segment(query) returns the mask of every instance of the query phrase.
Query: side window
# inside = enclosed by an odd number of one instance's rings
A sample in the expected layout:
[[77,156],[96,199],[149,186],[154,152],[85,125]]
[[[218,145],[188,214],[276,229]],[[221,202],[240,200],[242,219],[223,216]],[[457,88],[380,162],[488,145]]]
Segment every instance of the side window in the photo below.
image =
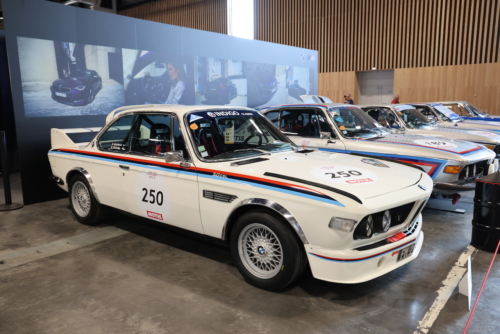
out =
[[276,126],[278,126],[279,111],[272,111],[265,114],[266,118],[267,118]]
[[303,137],[311,137],[320,138],[320,130],[315,110],[294,110],[290,111],[282,110],[281,113],[280,122],[279,126],[280,130],[289,134],[294,134]]
[[176,151],[180,151],[179,150],[183,152],[183,156],[186,160],[190,160],[190,157],[189,152],[187,149],[187,144],[181,131],[180,130],[180,125],[178,120],[177,117],[173,117],[173,125],[174,147]]
[[131,130],[129,143],[131,153],[139,155],[158,156],[164,156],[166,152],[172,151],[171,130],[171,124],[172,118],[170,115],[152,114],[140,114],[134,123]]
[[385,108],[381,108],[380,110],[378,122],[384,126],[391,128],[392,127],[398,127],[397,124],[396,116],[390,110]]
[[118,152],[123,151],[128,151],[127,143],[130,132],[135,119],[138,117],[134,115],[128,115],[120,118],[111,125],[103,134],[99,139],[98,146],[101,150]]
[[456,108],[458,112],[454,112],[461,116],[468,117],[469,115],[469,114],[466,109],[462,106],[456,106]]

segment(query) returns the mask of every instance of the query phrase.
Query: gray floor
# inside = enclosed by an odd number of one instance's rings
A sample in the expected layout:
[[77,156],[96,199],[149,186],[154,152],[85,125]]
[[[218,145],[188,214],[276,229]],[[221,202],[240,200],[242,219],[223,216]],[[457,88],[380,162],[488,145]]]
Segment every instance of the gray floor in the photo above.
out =
[[[232,263],[228,249],[169,229],[157,229],[130,217],[115,215],[105,224],[94,227],[82,226],[73,218],[66,199],[26,206],[20,210],[0,213],[0,258],[24,258],[24,264],[10,268],[0,261],[0,333],[267,333],[414,333],[437,296],[438,290],[470,240],[472,199],[468,196],[461,204],[469,210],[464,214],[424,209],[424,223],[425,240],[422,252],[417,260],[389,274],[366,283],[354,285],[334,284],[316,280],[307,271],[296,284],[280,292],[263,291],[246,284]],[[500,265],[497,259],[468,333],[498,333],[500,315],[496,306],[500,297]],[[468,316],[465,297],[455,291],[428,333],[461,333]],[[473,300],[477,294],[492,254],[479,251],[473,259]],[[103,241],[91,242],[97,234],[110,232],[110,228],[124,231]]]

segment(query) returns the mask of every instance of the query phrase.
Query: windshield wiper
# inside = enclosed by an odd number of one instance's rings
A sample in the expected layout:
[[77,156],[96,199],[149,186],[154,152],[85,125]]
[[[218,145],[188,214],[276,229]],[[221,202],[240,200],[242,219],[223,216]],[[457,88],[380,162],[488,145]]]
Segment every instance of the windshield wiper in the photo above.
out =
[[225,155],[231,154],[237,152],[255,151],[257,151],[266,155],[270,155],[272,154],[268,151],[263,150],[255,148],[248,148],[246,149],[239,149],[231,151],[225,152],[222,153],[215,156],[214,157],[214,158]]
[[266,147],[271,146],[277,147],[281,149],[282,148],[284,148],[288,146],[291,148],[292,148],[292,145],[290,143],[280,142],[272,142],[262,145],[258,146],[258,148]]

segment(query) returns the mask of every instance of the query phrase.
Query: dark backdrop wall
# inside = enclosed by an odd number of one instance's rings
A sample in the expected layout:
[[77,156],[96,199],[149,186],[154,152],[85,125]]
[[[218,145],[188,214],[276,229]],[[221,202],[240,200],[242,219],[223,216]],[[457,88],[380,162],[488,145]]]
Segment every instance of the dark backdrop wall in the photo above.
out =
[[[155,103],[207,104],[224,104],[258,107],[262,105],[297,101],[287,91],[288,83],[298,80],[308,94],[317,94],[317,51],[259,41],[243,39],[220,34],[146,21],[38,0],[3,0],[3,8],[19,157],[25,205],[67,196],[49,181],[50,171],[47,155],[50,145],[50,128],[96,127],[104,125],[105,117],[112,110],[123,105]],[[237,89],[236,96],[209,97],[200,87],[207,87],[212,82],[220,79],[231,79]],[[172,65],[179,69],[186,87],[179,101],[172,101],[168,91],[174,86],[167,73],[167,65]],[[266,91],[251,88],[252,84],[261,87],[262,80],[269,84]],[[200,71],[206,71],[211,75],[201,75]],[[148,87],[158,88],[151,92]]]

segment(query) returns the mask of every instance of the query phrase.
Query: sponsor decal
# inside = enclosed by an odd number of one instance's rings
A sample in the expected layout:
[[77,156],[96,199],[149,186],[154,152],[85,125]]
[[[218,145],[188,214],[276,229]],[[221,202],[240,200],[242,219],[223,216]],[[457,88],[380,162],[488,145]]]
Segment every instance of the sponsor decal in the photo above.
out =
[[151,211],[147,211],[147,215],[148,217],[156,219],[161,220],[163,221],[163,217],[162,214],[153,212]]
[[111,143],[111,149],[114,150],[120,150],[125,151],[126,149],[125,145],[124,145],[120,143]]
[[217,173],[213,173],[213,176],[224,178],[227,178],[227,176],[223,174]]
[[148,177],[151,179],[156,179],[156,178],[158,174],[155,172],[151,172],[151,171],[147,173]]
[[239,112],[235,111],[218,111],[216,112],[207,112],[207,115],[211,117],[224,116],[239,116],[240,114]]
[[499,134],[487,131],[468,131],[468,133],[476,135],[479,135],[484,136],[497,138],[500,137],[500,135]]
[[324,166],[315,168],[310,171],[312,175],[318,178],[329,182],[345,184],[350,185],[359,185],[372,184],[378,181],[378,176],[374,173],[367,170],[356,167],[350,166]]
[[423,139],[415,140],[414,143],[415,143],[422,146],[431,147],[441,149],[454,149],[458,147],[457,145],[453,143],[448,141],[435,138],[431,138],[433,139],[427,139],[421,140]]
[[383,167],[390,168],[387,165],[375,159],[367,158],[366,159],[362,159],[361,162],[372,165],[378,167]]
[[198,125],[195,123],[191,124],[189,127],[191,128],[189,129],[196,130],[198,129]]
[[215,113],[211,112],[207,112],[207,115],[211,117],[216,117],[217,115]]

